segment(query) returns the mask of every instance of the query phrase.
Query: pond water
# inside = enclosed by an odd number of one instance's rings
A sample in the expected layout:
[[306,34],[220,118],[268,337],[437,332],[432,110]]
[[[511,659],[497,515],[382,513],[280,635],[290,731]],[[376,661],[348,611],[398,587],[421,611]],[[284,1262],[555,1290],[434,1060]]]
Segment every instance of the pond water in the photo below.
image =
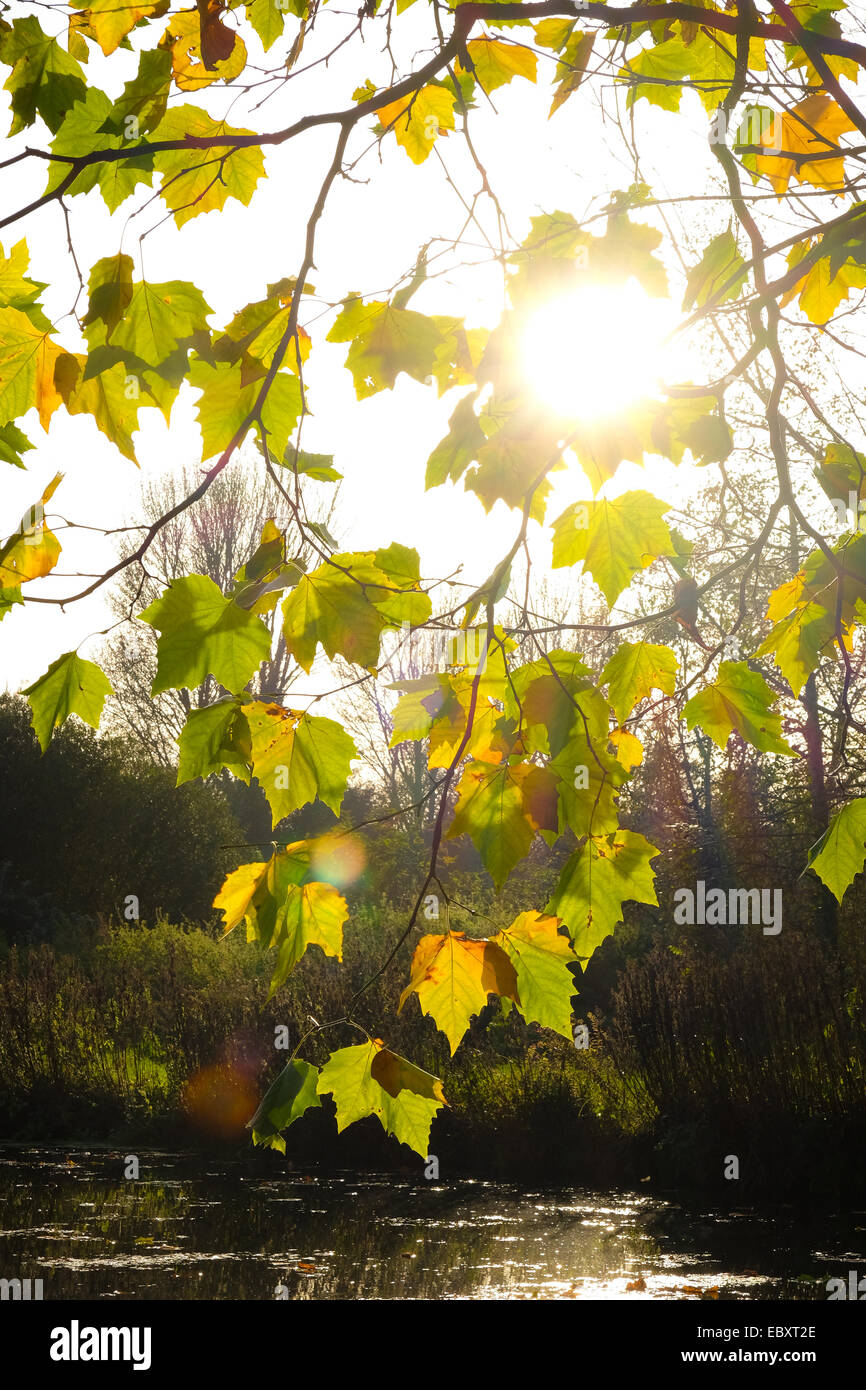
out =
[[45,1298],[242,1299],[667,1298],[826,1298],[825,1281],[859,1267],[866,1274],[866,1211],[836,1216],[785,1209],[763,1210],[693,1207],[640,1192],[526,1187],[480,1180],[431,1182],[392,1174],[305,1171],[197,1155],[139,1151],[140,1178],[125,1180],[123,1152],[8,1148],[0,1150],[0,1278],[42,1278]]

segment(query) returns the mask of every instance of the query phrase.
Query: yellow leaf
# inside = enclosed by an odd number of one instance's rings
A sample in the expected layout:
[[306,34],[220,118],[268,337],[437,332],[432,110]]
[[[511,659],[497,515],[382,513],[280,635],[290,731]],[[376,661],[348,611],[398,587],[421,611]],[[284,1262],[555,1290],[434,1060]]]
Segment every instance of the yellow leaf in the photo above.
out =
[[485,92],[489,93],[513,80],[514,76],[521,76],[532,82],[536,82],[537,70],[537,55],[531,49],[492,38],[481,38],[467,43],[467,51],[479,83]]
[[62,549],[56,537],[44,523],[44,506],[49,501],[64,476],[58,472],[44,491],[40,500],[23,517],[18,528],[0,548],[0,588],[11,588],[48,574],[55,565]]
[[[158,17],[168,10],[168,0],[157,0],[153,3],[124,4],[122,0],[92,0],[88,6],[75,5],[81,12],[69,17],[70,53],[82,34],[98,43],[105,57],[111,55],[141,19]],[[78,54],[86,59],[86,45],[84,55]]]
[[467,1030],[471,1017],[483,1010],[489,993],[510,998],[515,1004],[519,1002],[515,969],[502,947],[491,941],[467,939],[462,932],[450,931],[444,935],[430,935],[422,938],[413,957],[410,980],[400,997],[398,1013],[412,993],[417,994],[423,1011],[431,1015],[437,1025],[448,1037],[452,1056]]
[[426,160],[438,135],[454,129],[455,124],[453,110],[455,95],[445,88],[431,85],[421,88],[417,94],[398,100],[378,109],[376,113],[382,125],[387,129],[393,129],[397,143],[402,146],[413,163],[418,164]]
[[628,771],[642,763],[644,750],[640,740],[634,735],[625,729],[617,728],[610,735],[610,742],[615,746],[617,760]]
[[223,24],[220,18],[221,5],[212,0],[203,14],[198,10],[186,11],[172,17],[159,46],[170,50],[174,80],[179,89],[186,91],[198,90],[219,80],[230,81],[238,76],[246,66],[247,54],[244,42],[236,32]]
[[756,156],[757,172],[767,174],[777,194],[782,197],[792,177],[799,182],[808,182],[818,187],[835,188],[844,185],[844,152],[840,150],[837,156],[810,161],[785,158],[786,155],[822,154],[837,145],[840,134],[856,129],[846,114],[826,93],[815,93],[794,106],[791,111],[776,115],[771,128],[761,134],[761,144],[783,152]]

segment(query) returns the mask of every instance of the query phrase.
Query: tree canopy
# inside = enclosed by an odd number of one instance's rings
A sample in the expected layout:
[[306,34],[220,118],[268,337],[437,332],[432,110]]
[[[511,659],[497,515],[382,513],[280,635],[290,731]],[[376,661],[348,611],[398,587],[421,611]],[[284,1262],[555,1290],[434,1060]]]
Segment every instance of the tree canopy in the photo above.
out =
[[[36,468],[42,433],[87,416],[132,470],[142,408],[170,417],[194,399],[202,443],[200,479],[149,521],[113,564],[78,578],[57,572],[68,521],[54,522],[63,476],[53,477],[0,548],[0,615],[17,624],[38,604],[67,609],[123,577],[124,603],[156,644],[151,694],[212,689],[213,701],[189,709],[179,736],[179,783],[223,772],[263,787],[275,824],[316,798],[338,813],[359,752],[331,697],[394,666],[394,641],[438,654],[432,668],[393,680],[392,744],[423,748],[429,861],[401,940],[380,968],[404,970],[403,1006],[414,996],[455,1050],[491,994],[533,1022],[569,1036],[574,977],[622,919],[624,902],[656,904],[653,843],[623,823],[618,805],[643,757],[648,718],[661,706],[702,738],[708,760],[738,740],[765,757],[803,761],[815,796],[815,842],[804,864],[840,902],[866,859],[866,796],[840,797],[849,749],[866,730],[860,705],[866,594],[866,441],[857,407],[863,357],[853,316],[866,286],[866,117],[862,20],[841,0],[604,4],[592,0],[443,4],[436,0],[368,0],[355,16],[316,0],[94,1],[10,6],[0,18],[0,54],[10,115],[0,270],[0,456],[10,469]],[[327,423],[329,404],[308,388],[318,356],[337,346],[359,403],[397,389],[406,376],[448,402],[449,426],[426,463],[426,487],[473,494],[490,517],[509,513],[508,538],[489,574],[431,575],[401,534],[363,549],[342,549],[309,501],[311,488],[338,484],[339,469],[305,442],[312,411]],[[392,1050],[353,1021],[354,997],[339,1017],[310,1025],[362,1033],[317,1069],[304,1056],[304,1037],[252,1122],[256,1139],[281,1146],[284,1128],[330,1093],[341,1128],[368,1115],[423,1156],[444,1097],[441,1082]],[[339,960],[348,909],[334,833],[269,847],[213,887],[228,932],[240,926],[275,952],[275,991],[312,944]],[[619,400],[633,324],[626,307],[616,354],[582,391],[578,371],[550,398],[526,364],[542,311],[566,316],[594,354],[587,293],[612,307],[625,292],[677,307],[688,370]],[[177,573],[153,595],[149,557],[167,528],[234,466],[247,441],[257,444],[260,476],[281,498],[252,555],[231,574]],[[406,203],[431,182],[457,198],[458,225],[431,234],[383,290],[377,264],[365,289],[333,295],[340,273],[319,248],[338,191],[342,236],[351,241],[353,196],[375,210],[378,182],[397,160]],[[575,844],[554,893],[487,937],[471,936],[453,919],[444,849],[466,835],[500,887],[534,846],[572,835]],[[531,215],[487,168],[501,121],[517,121],[532,89],[542,89],[559,149],[588,161],[593,190],[586,208],[550,206]],[[273,177],[287,199],[307,198],[303,235],[287,238],[274,279],[223,323],[209,305],[235,254],[255,257],[257,207]],[[26,691],[42,750],[71,714],[97,728],[111,687],[97,660],[56,648]],[[202,264],[202,282],[147,278],[145,236],[183,239],[191,222],[210,213],[215,239],[231,204],[248,209],[249,239]],[[700,535],[654,487],[654,460],[703,468],[718,486]],[[533,606],[532,567],[585,577],[598,611],[550,618]],[[497,280],[497,315],[456,314],[441,285],[456,267]],[[685,152],[673,192],[643,178],[647,141],[668,128]],[[317,690],[289,707],[267,683],[277,644],[281,666],[318,674]],[[29,227],[54,248],[30,278]],[[584,134],[604,125],[620,143],[618,157]],[[572,495],[553,515],[549,501],[564,483]],[[641,485],[620,485],[632,465],[644,467]],[[402,479],[387,480],[398,514]]]

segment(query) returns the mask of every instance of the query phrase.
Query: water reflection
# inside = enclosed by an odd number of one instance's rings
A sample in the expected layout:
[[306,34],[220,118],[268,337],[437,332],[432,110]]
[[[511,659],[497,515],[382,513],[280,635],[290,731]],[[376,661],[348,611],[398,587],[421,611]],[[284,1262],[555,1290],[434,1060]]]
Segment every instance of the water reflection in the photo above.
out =
[[273,1299],[279,1287],[290,1299],[405,1298],[824,1298],[826,1279],[866,1264],[866,1213],[803,1224],[792,1211],[698,1210],[629,1192],[598,1193],[562,1188],[532,1191],[501,1183],[467,1180],[433,1183],[392,1175],[292,1173],[274,1163],[251,1168],[248,1160],[223,1163],[193,1155],[141,1153],[140,1180],[123,1180],[124,1154],[6,1149],[0,1155],[0,1277],[43,1278],[45,1298]]

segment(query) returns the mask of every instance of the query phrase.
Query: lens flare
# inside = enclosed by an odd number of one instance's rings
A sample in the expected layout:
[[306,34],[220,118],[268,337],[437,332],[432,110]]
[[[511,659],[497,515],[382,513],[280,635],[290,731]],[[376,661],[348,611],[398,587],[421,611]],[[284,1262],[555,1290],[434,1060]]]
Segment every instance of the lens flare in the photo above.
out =
[[676,351],[663,341],[680,319],[672,301],[650,298],[633,278],[621,286],[592,285],[540,307],[530,318],[523,336],[522,362],[525,379],[535,395],[556,413],[580,419],[613,416],[641,398],[655,395],[661,380],[676,380],[682,377]]

